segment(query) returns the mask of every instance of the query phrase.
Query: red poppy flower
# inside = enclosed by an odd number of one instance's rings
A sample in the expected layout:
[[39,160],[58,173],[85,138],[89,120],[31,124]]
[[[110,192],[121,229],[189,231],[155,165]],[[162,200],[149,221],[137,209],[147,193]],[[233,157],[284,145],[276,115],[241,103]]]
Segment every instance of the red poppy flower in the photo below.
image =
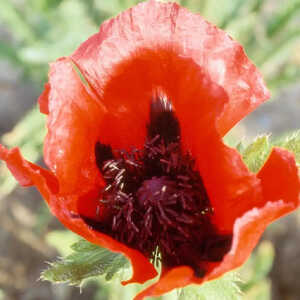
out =
[[64,57],[51,64],[48,83],[39,99],[40,111],[48,115],[48,133],[45,141],[44,154],[49,171],[41,168],[23,159],[17,149],[8,150],[0,146],[0,156],[22,186],[35,185],[46,200],[51,210],[64,225],[91,242],[126,255],[132,263],[133,275],[129,282],[143,283],[157,274],[153,265],[158,258],[162,262],[162,272],[159,280],[138,295],[136,299],[159,295],[176,288],[213,279],[242,264],[248,257],[268,224],[298,207],[300,186],[297,168],[292,154],[276,147],[258,174],[251,173],[244,164],[238,152],[223,144],[222,138],[236,123],[269,97],[260,74],[244,53],[243,48],[223,31],[174,3],[162,3],[151,0],[138,5],[105,22],[97,33],[84,42],[70,57]]

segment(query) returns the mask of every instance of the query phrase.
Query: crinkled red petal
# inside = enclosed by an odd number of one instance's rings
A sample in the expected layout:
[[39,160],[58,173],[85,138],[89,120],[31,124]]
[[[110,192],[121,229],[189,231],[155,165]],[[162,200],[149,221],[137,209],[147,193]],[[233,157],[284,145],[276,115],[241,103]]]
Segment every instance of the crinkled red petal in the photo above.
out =
[[262,234],[268,225],[280,217],[295,210],[300,204],[300,180],[298,170],[293,155],[285,150],[275,148],[272,152],[268,160],[258,174],[258,177],[261,181],[261,185],[263,193],[263,199],[258,208],[254,205],[240,217],[234,223],[232,248],[224,257],[222,262],[212,265],[209,272],[201,279],[194,276],[192,270],[188,267],[178,267],[162,273],[160,280],[149,287],[136,296],[135,300],[141,300],[147,297],[160,295],[179,287],[183,287],[189,284],[195,283],[199,284],[205,281],[212,280],[233,269],[237,268],[245,262],[257,244]]
[[28,186],[34,185],[39,191],[47,202],[53,214],[69,229],[91,242],[114,251],[123,253],[131,262],[133,269],[133,273],[132,278],[124,283],[137,282],[142,283],[156,276],[157,274],[156,270],[146,257],[145,257],[138,251],[131,249],[108,236],[92,230],[82,219],[78,217],[76,204],[78,201],[78,195],[63,196],[57,193],[58,191],[58,181],[53,173],[29,162],[23,159],[18,149],[8,150],[0,144],[0,159],[5,161],[9,169],[22,186]]
[[159,296],[172,290],[176,288],[180,288],[190,284],[193,279],[194,275],[194,271],[189,267],[184,266],[182,267],[178,267],[173,269],[168,272],[163,276],[161,276],[160,281],[156,283],[144,290],[135,297],[134,300],[142,300],[146,297],[155,296]]
[[38,189],[44,198],[48,201],[51,194],[56,194],[59,189],[59,184],[57,179],[53,173],[34,164],[23,159],[18,148],[16,148],[9,150],[0,144],[0,160],[3,160],[6,164],[8,168],[20,185],[25,186],[30,186],[35,185]]
[[69,193],[83,194],[102,184],[100,173],[96,165],[94,150],[95,144],[99,137],[99,125],[104,117],[105,111],[102,105],[93,95],[83,83],[73,66],[71,61],[67,58],[62,58],[51,65],[49,75],[49,82],[39,100],[40,106],[42,112],[48,112],[48,119],[47,123],[48,131],[44,147],[44,154],[46,163],[55,174],[60,182],[60,193],[71,194]]
[[[109,20],[101,25],[100,31],[82,44],[71,57],[93,89],[108,107],[116,106],[115,112],[121,117],[124,112],[124,120],[128,115],[142,121],[138,124],[145,122],[144,114],[147,110],[143,109],[142,101],[148,103],[151,99],[151,94],[141,93],[137,99],[135,89],[140,90],[139,86],[152,85],[152,89],[161,88],[166,90],[173,81],[173,89],[179,84],[181,91],[180,95],[187,91],[203,87],[207,88],[206,95],[212,94],[211,112],[218,111],[215,107],[221,105],[217,102],[225,102],[221,94],[217,100],[214,96],[215,90],[211,85],[207,86],[205,80],[188,82],[188,73],[179,65],[171,64],[166,60],[158,66],[157,60],[162,61],[163,53],[160,60],[157,55],[153,55],[144,61],[139,60],[139,52],[150,48],[159,55],[160,49],[175,53],[178,58],[187,59],[194,63],[206,77],[217,86],[221,87],[229,98],[224,111],[218,121],[219,134],[223,135],[236,123],[270,96],[257,69],[246,56],[241,45],[231,39],[229,35],[203,19],[200,15],[192,13],[175,3],[163,3],[156,1],[147,1],[125,11],[115,18]],[[126,89],[122,86],[119,93],[117,88],[113,95],[118,97],[103,96],[103,92],[114,76],[115,70],[127,60],[133,60],[137,56],[137,63],[130,64],[135,68],[131,73],[126,82]],[[201,115],[204,98],[194,99],[193,108]],[[153,79],[154,75],[165,78],[163,82]],[[183,74],[178,78],[173,74],[180,70]],[[123,105],[118,106],[121,98]],[[133,143],[130,138],[128,145]],[[135,138],[139,141],[139,135]]]

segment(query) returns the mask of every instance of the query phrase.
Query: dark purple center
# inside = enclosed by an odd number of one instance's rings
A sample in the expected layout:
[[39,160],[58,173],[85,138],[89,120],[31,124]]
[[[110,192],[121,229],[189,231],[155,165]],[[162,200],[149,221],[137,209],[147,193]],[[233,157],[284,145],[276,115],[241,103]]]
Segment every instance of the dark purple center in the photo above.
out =
[[195,162],[189,153],[183,153],[180,143],[180,129],[179,122],[174,113],[170,102],[164,99],[159,99],[152,102],[150,113],[150,121],[147,128],[148,137],[142,150],[133,150],[129,152],[117,150],[112,150],[110,146],[98,142],[95,147],[96,162],[106,182],[106,186],[102,194],[101,202],[108,207],[111,213],[109,220],[101,223],[83,217],[86,223],[95,229],[105,233],[125,244],[140,251],[154,261],[161,260],[164,266],[190,265],[194,270],[197,276],[203,276],[205,272],[205,262],[213,262],[220,261],[230,248],[232,235],[220,235],[211,221],[213,211],[200,174],[195,169]]

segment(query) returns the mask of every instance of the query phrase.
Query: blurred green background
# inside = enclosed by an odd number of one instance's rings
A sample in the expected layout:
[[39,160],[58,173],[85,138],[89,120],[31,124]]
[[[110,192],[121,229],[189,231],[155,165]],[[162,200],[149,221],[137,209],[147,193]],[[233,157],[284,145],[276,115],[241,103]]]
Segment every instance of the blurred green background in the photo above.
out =
[[[19,146],[27,159],[42,164],[42,144],[45,133],[45,118],[39,112],[36,106],[36,100],[47,80],[48,63],[59,57],[72,53],[84,40],[97,31],[102,22],[123,10],[141,1],[127,0],[0,0],[0,141],[9,147]],[[233,146],[242,138],[246,143],[262,132],[272,132],[276,138],[290,133],[299,128],[300,104],[300,0],[279,1],[275,0],[183,0],[177,2],[195,12],[199,12],[207,19],[227,31],[244,46],[248,55],[260,69],[273,95],[272,100],[254,113],[231,131],[225,140]],[[23,189],[17,186],[15,181],[1,162],[0,167],[0,299],[44,300],[53,299],[64,300],[89,299],[98,300],[131,299],[139,288],[135,286],[121,287],[116,279],[109,284],[105,283],[103,278],[91,280],[85,283],[81,294],[79,289],[65,285],[55,285],[37,280],[41,271],[46,268],[45,261],[51,261],[58,255],[66,255],[70,251],[69,246],[78,238],[71,233],[63,230],[62,226],[51,216],[40,197],[34,189]],[[242,299],[257,299],[300,300],[300,291],[298,281],[300,274],[300,234],[299,217],[296,213],[270,227],[251,259],[239,271],[239,285],[242,291]],[[176,291],[160,299],[182,299]],[[213,296],[207,299],[218,299]]]

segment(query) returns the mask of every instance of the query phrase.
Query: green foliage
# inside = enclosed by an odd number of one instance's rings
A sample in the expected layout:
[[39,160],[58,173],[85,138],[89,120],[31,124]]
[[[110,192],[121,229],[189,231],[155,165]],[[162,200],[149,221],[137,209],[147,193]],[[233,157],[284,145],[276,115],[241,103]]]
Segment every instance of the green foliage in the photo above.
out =
[[281,138],[273,140],[268,135],[264,136],[261,136],[257,138],[245,148],[242,144],[238,144],[237,148],[243,156],[243,160],[251,171],[256,173],[260,169],[270,153],[273,146],[284,148],[294,153],[297,164],[300,165],[300,132],[298,131]]
[[15,65],[21,64],[20,63],[20,59],[18,55],[18,53],[15,48],[11,46],[7,43],[0,41],[0,58],[7,59],[13,63]]
[[286,64],[288,65],[284,65],[281,69],[281,75],[272,79],[269,80],[268,84],[271,89],[277,88],[282,88],[290,84],[297,83],[295,82],[299,81],[300,75],[300,70],[299,66],[290,64]]
[[267,136],[260,136],[252,143],[247,146],[242,152],[244,161],[248,167],[252,172],[257,172],[261,167],[266,158],[270,151],[270,146],[269,137]]
[[244,295],[243,300],[271,300],[271,281],[266,279],[259,282],[251,289]]
[[34,30],[26,19],[24,15],[13,3],[13,1],[9,1],[5,0],[1,1],[0,8],[0,19],[4,21],[7,25],[8,24],[11,29],[13,29],[13,33],[17,36],[15,37],[32,42],[36,39],[35,35]]
[[253,0],[252,2],[252,6],[250,7],[250,11],[255,12],[259,12],[262,8],[263,3],[264,5],[265,0]]
[[238,285],[239,279],[236,273],[232,272],[226,274],[220,278],[216,280],[207,282],[202,285],[198,286],[195,285],[189,286],[181,290],[178,300],[214,300],[218,299],[227,300],[242,300],[242,294]]
[[[292,61],[288,64],[286,63],[290,58],[293,53],[293,49],[296,49],[297,45],[299,45],[300,37],[300,29],[292,29],[287,32],[281,38],[276,41],[272,43],[266,43],[264,46],[266,50],[256,54],[256,61],[264,75],[270,80],[280,79],[284,74],[283,70],[289,66],[294,62]],[[298,70],[300,70],[300,65],[299,63],[296,65]],[[280,76],[277,76],[278,68],[280,71]],[[294,63],[297,63],[296,59]]]
[[237,0],[233,1],[233,6],[229,13],[224,19],[220,26],[222,28],[226,28],[230,22],[236,18],[240,13],[241,10],[243,6],[246,2],[247,1],[241,0]]
[[[22,148],[26,158],[35,161],[37,158],[42,146],[44,137],[46,132],[45,121],[45,115],[41,114],[37,106],[36,106],[25,115],[13,129],[12,131],[6,134],[2,137],[2,141],[9,147],[13,147],[17,145]],[[28,149],[28,151],[25,150]]]
[[61,56],[68,55],[74,51],[83,40],[97,31],[100,24],[104,19],[109,17],[109,14],[101,11],[97,8],[94,1],[89,0],[85,1],[75,0],[41,0],[17,1],[4,0],[0,2],[0,21],[8,26],[14,40],[5,42],[6,48],[14,48],[15,51],[7,51],[0,43],[0,55],[14,64],[20,66],[27,78],[32,80],[41,86],[46,80],[48,66],[48,62],[53,61]]
[[285,1],[282,3],[275,16],[272,18],[267,27],[267,35],[270,37],[277,33],[278,32],[284,29],[284,28],[289,22],[293,17],[297,15],[300,9],[300,1],[298,0],[292,0],[288,1]]
[[65,257],[73,253],[71,246],[78,241],[78,235],[74,234],[72,231],[66,230],[54,230],[49,232],[46,236],[46,240],[48,244],[57,249],[59,253],[62,257]]
[[[36,162],[40,158],[42,151],[42,146],[46,131],[45,124],[45,117],[40,113],[38,108],[35,107],[25,115],[14,128],[12,131],[6,134],[1,138],[0,142],[7,146],[8,148],[12,148],[18,146],[25,158],[32,162]],[[1,196],[5,195],[9,193],[13,190],[16,185],[16,182],[2,162],[0,162],[0,194]]]
[[240,284],[243,291],[246,292],[253,288],[255,285],[266,278],[271,270],[273,264],[275,253],[272,243],[268,241],[263,241],[259,246],[256,251],[245,264],[240,271],[241,276],[242,280]]
[[297,164],[300,165],[300,131],[298,131],[279,139],[274,142],[274,145],[284,148],[294,153]]
[[35,9],[40,11],[43,12],[50,10],[56,9],[64,0],[28,0],[27,3],[29,2],[31,6],[35,8]]
[[105,275],[105,280],[110,280],[117,272],[123,268],[128,267],[128,260],[121,254],[112,252],[106,249],[90,243],[84,240],[80,240],[71,246],[73,253],[64,258],[50,264],[49,268],[42,272],[41,279],[50,281],[54,283],[59,283],[66,282],[72,285],[80,285],[85,279],[101,275]]

